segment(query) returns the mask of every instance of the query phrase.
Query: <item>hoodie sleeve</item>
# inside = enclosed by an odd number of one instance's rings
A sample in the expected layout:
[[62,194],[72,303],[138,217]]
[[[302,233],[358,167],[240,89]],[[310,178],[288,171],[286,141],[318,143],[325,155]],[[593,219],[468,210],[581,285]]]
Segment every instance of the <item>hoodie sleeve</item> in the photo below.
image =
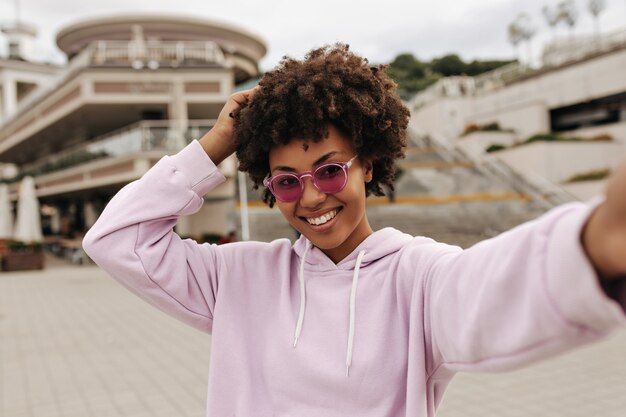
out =
[[217,285],[218,271],[224,268],[219,246],[205,244],[201,246],[192,240],[182,240],[173,230],[179,216],[193,214],[199,210],[203,202],[203,195],[222,182],[224,178],[196,140],[176,155],[164,157],[140,179],[125,186],[109,203],[95,224],[88,232],[83,241],[84,250],[95,262],[123,285],[152,304],[187,323],[204,331],[211,332]]
[[623,306],[606,296],[580,242],[582,229],[592,209],[580,202],[559,207],[539,218],[465,250],[444,245],[439,246],[431,260],[425,283],[425,319],[430,331],[430,343],[433,356],[429,372],[430,376],[439,371],[493,371],[513,368],[527,363],[603,337],[618,327],[626,324]]

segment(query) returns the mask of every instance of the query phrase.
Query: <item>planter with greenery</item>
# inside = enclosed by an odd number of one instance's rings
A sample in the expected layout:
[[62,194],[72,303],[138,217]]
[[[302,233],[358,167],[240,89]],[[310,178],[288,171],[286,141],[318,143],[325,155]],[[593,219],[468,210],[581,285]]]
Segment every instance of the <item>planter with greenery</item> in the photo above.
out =
[[573,176],[564,182],[567,183],[572,183],[588,181],[597,181],[602,180],[608,178],[611,174],[611,169],[599,169],[601,170],[596,170],[578,174]]
[[506,149],[508,148],[506,146],[502,144],[496,143],[497,144],[492,144],[488,146],[485,150],[486,153],[491,153]]
[[497,121],[492,123],[488,123],[483,125],[480,125],[473,123],[466,125],[461,137],[466,136],[474,132],[500,132],[513,133],[515,129],[506,129],[501,127]]
[[45,261],[42,243],[26,243],[18,241],[8,241],[6,244],[6,248],[4,253],[2,256],[2,271],[37,270],[44,269]]
[[[588,138],[569,136],[556,132],[548,132],[535,134],[520,142],[507,146],[500,144],[492,144],[484,150],[488,153],[521,146],[538,142],[548,142],[555,143],[576,142],[581,143],[588,142],[613,142],[613,136],[604,133]],[[468,125],[464,134],[474,133],[472,132],[486,130],[476,125]],[[486,129],[492,131],[494,129]]]

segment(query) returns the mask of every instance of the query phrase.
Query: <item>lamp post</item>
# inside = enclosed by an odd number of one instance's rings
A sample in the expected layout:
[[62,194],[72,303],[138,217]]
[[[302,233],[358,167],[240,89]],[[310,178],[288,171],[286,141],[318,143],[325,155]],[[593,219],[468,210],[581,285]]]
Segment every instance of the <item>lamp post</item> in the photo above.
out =
[[241,230],[241,238],[244,242],[250,240],[249,225],[248,203],[247,200],[247,188],[246,177],[244,173],[238,170],[238,184],[239,192],[240,208]]

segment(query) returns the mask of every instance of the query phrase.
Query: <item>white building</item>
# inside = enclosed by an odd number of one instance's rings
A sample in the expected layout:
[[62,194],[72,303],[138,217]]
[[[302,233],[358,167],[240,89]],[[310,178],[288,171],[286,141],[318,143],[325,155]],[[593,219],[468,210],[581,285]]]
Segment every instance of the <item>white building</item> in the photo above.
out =
[[[0,163],[16,163],[21,174],[35,175],[38,195],[42,203],[70,223],[72,231],[80,231],[91,225],[93,210],[100,211],[112,195],[124,185],[139,177],[164,155],[176,152],[192,139],[197,139],[209,129],[236,85],[258,75],[258,62],[266,53],[266,44],[259,36],[229,24],[188,17],[139,15],[111,17],[82,21],[62,29],[57,36],[57,46],[68,56],[68,65],[62,68],[30,62],[25,55],[14,55],[0,62],[0,78],[3,90],[2,117],[0,124]],[[209,233],[225,234],[232,228],[235,164],[233,158],[220,166],[229,181],[208,195],[202,212],[179,222],[178,230],[182,235]],[[20,41],[9,36],[9,43]],[[10,50],[22,50],[11,45]]]
[[[411,126],[419,132],[429,135],[448,145],[460,148],[474,157],[499,158],[531,179],[539,182],[545,180],[560,185],[578,198],[585,199],[602,191],[603,182],[568,183],[573,176],[614,168],[626,155],[626,39],[625,32],[616,32],[599,41],[590,37],[584,48],[579,45],[577,51],[552,47],[545,54],[551,63],[538,69],[531,69],[518,64],[513,64],[477,77],[452,77],[444,79],[415,97],[410,103],[412,113]],[[580,142],[556,141],[540,141],[518,146],[532,136],[550,132],[564,136],[588,139]],[[492,145],[501,145],[508,149],[486,155],[486,148]],[[481,127],[498,126],[499,132],[481,131]],[[478,129],[474,133],[466,134],[468,130]]]
[[31,47],[32,42],[37,33],[36,28],[24,23],[10,25],[1,26],[1,32],[7,37],[9,56],[5,58],[0,58],[0,123],[14,115],[20,102],[32,91],[49,83],[62,69],[53,65],[34,62]]

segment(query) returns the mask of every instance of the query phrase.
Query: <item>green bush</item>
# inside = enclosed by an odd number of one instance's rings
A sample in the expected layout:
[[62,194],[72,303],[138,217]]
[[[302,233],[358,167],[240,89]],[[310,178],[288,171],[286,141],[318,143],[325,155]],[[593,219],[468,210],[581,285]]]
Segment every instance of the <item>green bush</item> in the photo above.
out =
[[587,181],[595,181],[605,179],[611,175],[611,169],[603,169],[601,170],[595,170],[575,175],[566,181],[566,183],[582,182]]
[[541,134],[536,134],[528,138],[524,141],[521,143],[531,143],[541,141],[546,141],[550,142],[562,140],[562,138],[560,134],[556,133],[539,133]]
[[406,52],[396,56],[389,64],[387,68],[387,73],[398,85],[398,91],[403,99],[408,99],[417,92],[423,90],[444,76],[459,75],[466,75],[473,76],[487,72],[511,63],[515,61],[479,61],[475,60],[469,63],[464,62],[457,54],[450,54],[427,61],[421,61],[410,52]]
[[520,144],[525,144],[542,141],[547,142],[574,142],[585,141],[584,138],[577,137],[563,136],[562,134],[553,132],[546,133],[542,133],[536,134],[530,137]]
[[38,242],[30,243],[26,243],[22,241],[8,241],[7,246],[9,252],[17,252],[34,251],[38,251],[42,250],[43,246],[42,244]]
[[490,153],[500,151],[507,148],[505,147],[507,146],[497,143],[496,144],[492,144],[488,146],[485,150],[485,152]]
[[464,136],[477,131],[496,132],[514,132],[514,129],[506,129],[501,127],[498,122],[493,122],[482,125],[478,125],[474,123],[469,123],[471,124],[466,125],[464,131],[461,136]]

